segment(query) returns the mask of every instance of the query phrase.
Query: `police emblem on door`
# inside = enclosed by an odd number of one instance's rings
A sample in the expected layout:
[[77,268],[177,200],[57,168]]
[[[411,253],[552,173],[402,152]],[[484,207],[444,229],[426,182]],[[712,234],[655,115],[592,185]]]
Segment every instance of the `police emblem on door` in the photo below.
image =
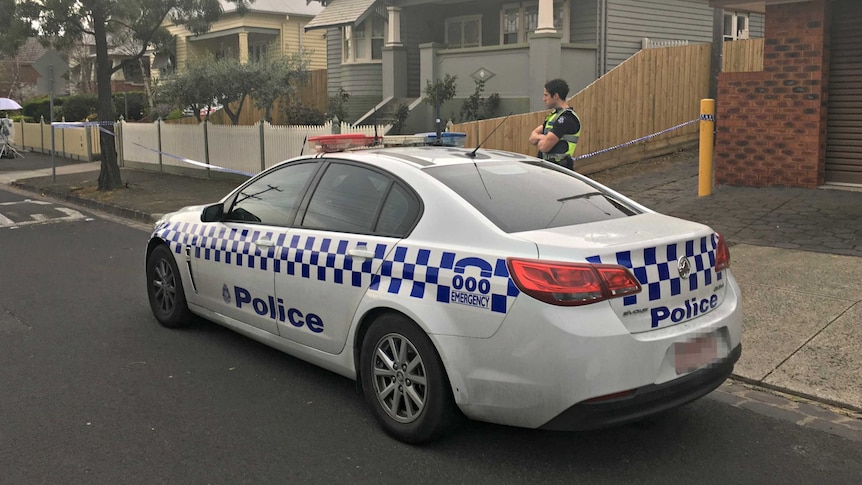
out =
[[690,262],[688,258],[683,256],[678,259],[678,270],[679,276],[683,279],[687,279],[691,272],[691,266]]

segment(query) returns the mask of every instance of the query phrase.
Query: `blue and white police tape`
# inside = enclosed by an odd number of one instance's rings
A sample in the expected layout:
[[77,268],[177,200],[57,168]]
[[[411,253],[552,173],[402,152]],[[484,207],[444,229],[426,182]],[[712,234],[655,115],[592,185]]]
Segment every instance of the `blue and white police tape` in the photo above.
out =
[[151,148],[135,142],[129,142],[134,145],[153,152],[193,165],[208,169],[227,173],[231,173],[251,177],[255,175],[240,171],[206,163],[178,156]]
[[573,158],[573,161],[577,161],[611,151],[633,145],[637,143],[651,139],[667,133],[701,121],[701,117],[697,119],[691,120],[646,136],[632,140],[628,142],[587,154]]
[[[244,172],[198,161],[174,155],[166,152],[151,148],[135,142],[129,142],[134,145],[153,152],[193,165],[208,169],[227,173],[231,173],[251,177],[255,175]],[[64,128],[83,128],[87,126],[97,126],[101,132],[115,137],[115,133],[103,127],[106,125],[114,125],[114,122],[97,121],[92,122],[55,122],[51,124],[55,127]]]
[[65,121],[61,122],[53,122],[50,124],[56,128],[81,128],[89,126],[105,126],[110,125],[112,126],[116,123],[109,121],[99,121],[77,122],[68,122]]

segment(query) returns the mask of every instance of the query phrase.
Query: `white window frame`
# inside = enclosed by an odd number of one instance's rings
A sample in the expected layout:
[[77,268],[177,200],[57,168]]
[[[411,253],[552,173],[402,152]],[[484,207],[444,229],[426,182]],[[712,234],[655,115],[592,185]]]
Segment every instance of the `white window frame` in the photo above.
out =
[[[500,45],[507,45],[528,43],[528,34],[533,33],[536,29],[527,30],[526,25],[526,12],[532,8],[538,9],[538,1],[533,1],[529,2],[525,2],[504,4],[501,8],[500,13]],[[570,36],[570,13],[569,0],[554,0],[554,17],[555,27],[559,33],[563,33],[563,42],[569,42]],[[517,32],[506,32],[506,12],[511,10],[518,10],[517,25]],[[506,35],[517,33],[517,42],[506,44]],[[563,25],[557,26],[558,21]]]
[[723,39],[727,41],[748,39],[750,31],[750,18],[748,14],[739,12],[729,11],[725,11],[724,16],[725,24],[729,16],[731,19],[731,33],[729,34],[725,32],[723,34]]
[[[342,27],[342,63],[382,63],[382,57],[378,59],[373,58],[373,41],[376,39],[382,41],[382,45],[385,45],[388,26],[388,20],[383,18],[369,16],[358,24],[349,25]],[[381,34],[377,36],[373,36],[373,23],[375,18],[382,22]],[[361,48],[367,54],[360,56],[357,55],[357,50]]]
[[[477,47],[482,47],[482,15],[467,15],[465,16],[450,17],[445,19],[444,36],[444,40],[447,49],[455,49]],[[478,44],[464,44],[464,25],[472,22],[476,22],[478,27]],[[457,44],[450,43],[450,31],[456,28],[460,29],[461,33],[461,43]]]

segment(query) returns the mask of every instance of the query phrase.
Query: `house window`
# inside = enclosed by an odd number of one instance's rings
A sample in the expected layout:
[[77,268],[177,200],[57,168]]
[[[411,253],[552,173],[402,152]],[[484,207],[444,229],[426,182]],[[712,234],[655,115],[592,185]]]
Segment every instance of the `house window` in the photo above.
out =
[[445,41],[447,48],[451,49],[473,47],[479,47],[482,45],[481,24],[482,19],[480,15],[447,18],[445,22]]
[[358,24],[353,26],[345,26],[342,31],[344,41],[343,48],[343,62],[365,62],[382,60],[382,49],[384,45],[387,25],[387,21],[375,14]]
[[262,43],[257,44],[249,44],[248,49],[248,58],[249,62],[259,62],[267,60],[267,45]]
[[[538,29],[538,2],[524,2],[519,4],[510,4],[504,5],[501,14],[501,44],[508,44],[527,43],[527,35]],[[569,17],[568,0],[554,2],[553,13],[555,29],[562,34],[565,42],[569,37]]]
[[725,41],[747,39],[749,38],[749,19],[748,14],[732,12],[726,12],[724,16],[723,38]]

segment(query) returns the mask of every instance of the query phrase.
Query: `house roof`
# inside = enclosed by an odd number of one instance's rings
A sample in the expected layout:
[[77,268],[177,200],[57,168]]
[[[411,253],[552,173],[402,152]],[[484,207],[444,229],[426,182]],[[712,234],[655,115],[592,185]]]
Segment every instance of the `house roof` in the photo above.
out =
[[[14,57],[20,62],[24,64],[31,64],[43,56],[48,49],[40,43],[38,39],[34,38],[28,38],[28,40],[20,47],[16,56]],[[6,58],[6,56],[0,56],[1,57]]]
[[330,27],[355,23],[368,12],[375,2],[375,0],[330,0],[325,9],[305,26],[306,30]]
[[[308,2],[305,0],[256,0],[248,6],[250,12],[272,13],[285,15],[314,16],[319,14],[324,9],[319,2]],[[225,13],[235,12],[237,8],[235,3],[229,2],[224,0],[220,0],[221,7]]]

